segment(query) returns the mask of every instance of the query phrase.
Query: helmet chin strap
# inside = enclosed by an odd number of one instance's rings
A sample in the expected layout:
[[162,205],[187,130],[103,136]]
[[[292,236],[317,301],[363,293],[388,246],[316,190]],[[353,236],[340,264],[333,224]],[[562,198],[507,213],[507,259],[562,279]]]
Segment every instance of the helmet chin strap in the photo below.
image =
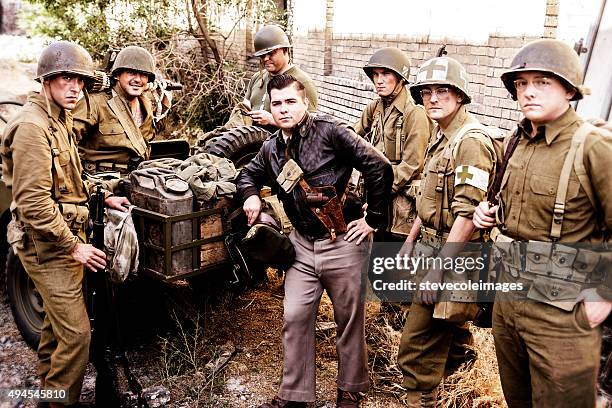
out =
[[383,102],[383,106],[386,107],[390,105],[398,94],[399,94],[401,90],[404,85],[404,80],[399,80],[392,92],[388,95],[380,98]]
[[82,90],[83,91],[83,95],[86,103],[87,119],[91,119],[91,109],[89,95],[86,86],[84,86]]
[[47,96],[45,85],[47,82],[46,78],[42,78],[42,87],[43,95],[45,96],[45,100],[46,104],[47,112],[49,118],[52,118],[52,114],[50,104],[48,94]]

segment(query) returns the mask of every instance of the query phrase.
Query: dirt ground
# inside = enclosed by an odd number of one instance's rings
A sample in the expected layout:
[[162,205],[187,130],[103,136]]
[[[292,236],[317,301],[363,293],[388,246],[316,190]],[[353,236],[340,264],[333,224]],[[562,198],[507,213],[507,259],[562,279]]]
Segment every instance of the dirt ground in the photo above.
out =
[[[144,387],[162,386],[170,391],[171,400],[167,407],[254,407],[274,396],[278,388],[282,367],[282,348],[280,340],[282,324],[282,301],[280,289],[283,280],[270,273],[270,282],[237,295],[220,295],[211,301],[209,296],[193,292],[185,282],[169,285],[135,285],[127,290],[122,316],[127,353],[132,369]],[[392,328],[385,316],[379,313],[379,305],[373,302],[367,304],[367,331],[372,387],[364,403],[364,407],[402,407],[399,372],[394,361],[401,333]],[[475,329],[476,347],[481,357],[471,369],[462,370],[448,378],[442,389],[442,406],[503,407],[489,331]],[[5,295],[0,308],[0,388],[37,386],[35,353],[22,341],[13,321]],[[317,400],[313,407],[334,407],[336,392],[335,379],[337,371],[334,339],[335,332],[329,299],[323,298],[317,323]],[[89,368],[81,400],[90,401],[93,397],[94,371]],[[215,369],[229,358],[219,370]],[[17,406],[34,406],[28,403]]]

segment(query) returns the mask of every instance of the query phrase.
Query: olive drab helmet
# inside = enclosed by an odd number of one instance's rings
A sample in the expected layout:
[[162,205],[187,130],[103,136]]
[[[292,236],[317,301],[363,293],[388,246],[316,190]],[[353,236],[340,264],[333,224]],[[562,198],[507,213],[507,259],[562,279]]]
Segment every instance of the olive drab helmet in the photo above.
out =
[[116,72],[122,70],[132,70],[144,73],[148,76],[149,83],[155,81],[155,61],[150,52],[143,48],[138,46],[129,46],[122,49],[117,55],[111,69],[111,75],[115,76]]
[[515,101],[517,99],[514,81],[517,73],[528,71],[540,71],[550,73],[561,79],[575,89],[576,92],[572,100],[578,100],[583,98],[584,93],[588,93],[588,89],[583,86],[583,70],[580,63],[578,54],[568,45],[559,40],[551,39],[540,39],[527,44],[520,49],[513,59],[510,68],[501,75],[501,79],[507,89]]
[[443,56],[431,59],[422,64],[417,72],[415,83],[409,88],[414,100],[418,104],[423,104],[422,98],[420,94],[421,88],[426,85],[450,85],[461,93],[463,97],[462,104],[468,104],[472,101],[468,91],[469,77],[465,68],[458,61],[449,57]]
[[38,61],[36,80],[40,82],[47,77],[62,73],[70,73],[79,75],[86,80],[94,80],[94,65],[90,54],[81,46],[75,43],[67,41],[57,41],[46,47],[42,52]]
[[391,47],[387,47],[378,50],[371,56],[367,64],[363,68],[367,76],[373,81],[373,68],[383,68],[388,69],[394,72],[407,82],[409,82],[410,66],[410,60],[407,54],[397,48]]
[[278,48],[290,48],[292,47],[286,34],[281,27],[274,25],[270,25],[262,27],[256,34],[254,40],[254,50],[255,48],[254,56],[260,57]]

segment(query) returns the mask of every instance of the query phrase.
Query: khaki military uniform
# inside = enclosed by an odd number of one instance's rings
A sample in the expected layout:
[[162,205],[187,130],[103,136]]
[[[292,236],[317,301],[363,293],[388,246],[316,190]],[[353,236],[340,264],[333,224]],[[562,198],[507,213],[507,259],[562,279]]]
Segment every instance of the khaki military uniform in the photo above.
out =
[[[586,287],[596,287],[598,293],[607,299],[612,299],[609,271],[607,280],[586,260],[592,252],[580,250],[574,255],[563,248],[562,243],[601,243],[604,239],[598,226],[602,222],[609,231],[612,225],[612,134],[598,129],[588,134],[584,144],[583,163],[598,202],[599,209],[594,209],[572,166],[570,175],[560,239],[551,254],[543,251],[535,253],[546,242],[550,244],[554,205],[562,167],[573,137],[583,121],[571,106],[563,115],[542,127],[534,138],[530,138],[531,123],[523,120],[518,129],[520,137],[517,147],[508,163],[501,191],[501,209],[498,215],[504,223],[501,228],[507,240],[529,241],[523,255],[525,267],[520,266],[521,256],[504,257],[501,281],[523,283],[527,300],[518,301],[518,293],[497,294],[493,315],[493,331],[502,385],[509,407],[594,407],[601,338],[601,328],[590,329],[582,302],[576,304],[576,296]],[[559,267],[553,276],[539,272],[538,264],[546,265],[550,256]],[[557,272],[562,275],[555,279]]]
[[[392,163],[394,178],[392,190],[394,201],[399,201],[397,195],[404,195],[405,199],[393,206],[392,217],[404,219],[402,230],[408,235],[416,214],[414,205],[415,199],[414,193],[411,194],[409,188],[412,181],[417,179],[423,168],[426,147],[430,137],[433,125],[422,106],[415,105],[407,89],[404,86],[388,106],[384,106],[383,100],[378,98],[368,103],[355,127],[356,133],[362,136],[366,136],[378,150],[382,152]],[[398,224],[392,221],[389,225]]]
[[89,113],[85,99],[80,100],[74,111],[74,126],[79,142],[79,152],[85,171],[91,173],[103,171],[119,171],[127,174],[129,159],[137,159],[148,160],[150,151],[148,142],[155,137],[155,129],[153,125],[153,110],[151,102],[146,93],[138,97],[143,117],[139,125],[132,115],[128,102],[120,85],[116,84],[112,89],[112,93],[102,92],[92,94],[90,98],[90,109]]
[[81,179],[82,169],[73,132],[66,130],[71,129],[72,115],[49,100],[51,115],[48,115],[45,97],[37,93],[31,93],[22,111],[6,128],[2,141],[2,155],[3,177],[8,187],[12,189],[13,201],[11,207],[14,219],[10,225],[7,237],[43,299],[46,314],[43,324],[38,351],[39,363],[39,375],[44,378],[44,387],[68,390],[70,404],[78,401],[88,356],[90,337],[90,328],[82,291],[83,266],[70,256],[78,242],[85,242],[85,227],[88,216],[87,202],[88,198],[87,186]]
[[[425,168],[417,201],[417,212],[422,221],[422,238],[415,248],[415,256],[432,256],[443,243],[457,216],[472,218],[476,205],[485,199],[487,190],[493,180],[492,176],[481,180],[482,185],[477,183],[469,184],[466,177],[461,178],[463,170],[484,175],[492,175],[494,171],[495,154],[491,140],[480,132],[469,131],[462,136],[458,144],[454,144],[454,137],[458,135],[462,126],[479,123],[462,105],[444,133],[437,125],[426,153]],[[434,306],[412,303],[402,335],[398,356],[398,362],[404,376],[403,386],[409,390],[427,392],[436,388],[443,378],[445,367],[449,362],[449,353],[457,354],[457,350],[452,350],[451,345],[458,349],[462,343],[465,354],[468,345],[472,344],[472,337],[464,321],[452,323],[443,319],[434,318]],[[436,191],[438,180],[438,165],[443,159],[447,146],[454,146],[454,167],[444,169],[444,190],[442,201]],[[472,293],[453,292],[442,294],[449,300],[459,302],[471,302],[475,300]],[[479,272],[475,269],[462,275],[463,279],[478,280],[472,277]],[[472,241],[478,241],[481,235],[477,232],[472,236]],[[445,275],[444,280],[456,278],[458,274]],[[423,275],[428,271],[418,271],[418,276]]]
[[[239,103],[233,110],[228,120],[223,126],[228,129],[240,126],[249,126],[254,124],[250,116],[246,116],[246,112],[253,110],[264,110],[270,112],[270,100],[267,91],[267,86],[272,76],[267,70],[261,70],[254,74],[247,86],[247,91],[244,99],[249,101],[250,108],[243,103]],[[309,75],[295,65],[291,65],[283,74],[291,75],[304,86],[305,95],[309,101],[308,111],[316,112],[318,104],[316,87]]]

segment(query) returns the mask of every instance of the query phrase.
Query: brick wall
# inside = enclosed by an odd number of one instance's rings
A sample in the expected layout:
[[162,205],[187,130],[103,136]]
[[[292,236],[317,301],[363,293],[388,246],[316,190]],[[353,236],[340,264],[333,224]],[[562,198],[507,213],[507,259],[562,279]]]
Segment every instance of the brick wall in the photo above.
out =
[[394,35],[357,34],[349,35],[334,33],[332,42],[330,75],[324,75],[325,31],[309,31],[307,35],[293,35],[294,49],[293,54],[294,62],[311,75],[318,87],[319,97],[319,109],[352,123],[358,118],[368,101],[375,96],[371,82],[362,69],[373,52],[382,47],[393,46],[405,51],[411,59],[411,80],[414,80],[417,69],[424,61],[434,57],[441,44],[447,44],[448,55],[456,59],[466,67],[471,81],[469,91],[472,97],[472,102],[468,107],[484,124],[496,126],[510,130],[521,116],[516,103],[511,100],[507,91],[499,78],[504,69],[509,66],[513,56],[523,44],[534,39],[527,37],[508,37],[491,35],[485,44],[471,44],[454,40],[440,41],[430,41],[426,38],[413,38]]

